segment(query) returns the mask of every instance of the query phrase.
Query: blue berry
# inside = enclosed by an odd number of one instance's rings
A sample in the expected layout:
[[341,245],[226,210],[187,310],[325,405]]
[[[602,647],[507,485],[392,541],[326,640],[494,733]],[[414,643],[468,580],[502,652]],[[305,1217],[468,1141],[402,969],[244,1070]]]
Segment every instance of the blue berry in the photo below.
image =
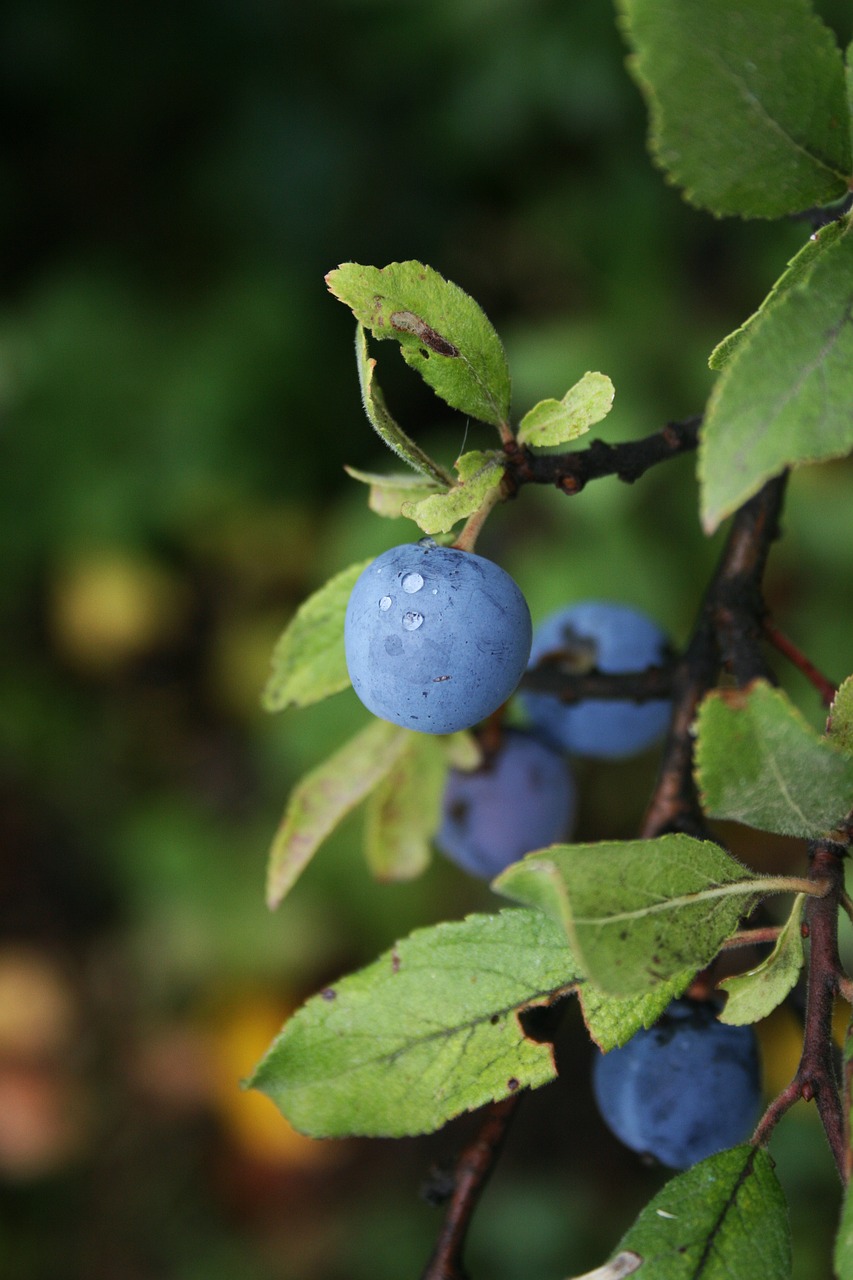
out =
[[[559,658],[567,670],[585,671],[595,667],[605,673],[637,672],[664,661],[669,646],[665,633],[646,615],[628,606],[604,601],[585,601],[553,614],[538,627],[533,638],[530,666],[534,666],[544,658]],[[579,755],[602,759],[619,759],[638,753],[658,739],[666,728],[670,711],[669,700],[654,700],[641,703],[625,700],[591,699],[573,704],[563,704],[553,695],[524,693],[524,703],[535,727],[561,748]]]
[[593,1089],[601,1115],[614,1134],[631,1150],[650,1155],[671,1168],[685,1168],[717,1152],[747,1140],[757,1120],[761,1094],[757,1038],[753,1026],[730,1026],[717,1021],[714,1005],[681,999],[673,1002],[652,1029],[638,1031],[624,1046],[598,1056],[593,1067]]
[[345,649],[349,674],[358,697],[376,716],[419,731],[443,735],[474,725],[497,709],[515,690],[528,661],[531,641],[531,621],[526,601],[512,578],[496,564],[473,553],[439,546],[427,538],[420,543],[401,545],[383,553],[363,571],[352,590],[345,617]]
[[505,730],[499,749],[473,771],[450,770],[443,798],[441,825],[434,839],[438,848],[456,864],[473,875],[490,880],[527,853],[568,838],[575,814],[576,798],[574,779],[564,758],[534,736],[518,730]]

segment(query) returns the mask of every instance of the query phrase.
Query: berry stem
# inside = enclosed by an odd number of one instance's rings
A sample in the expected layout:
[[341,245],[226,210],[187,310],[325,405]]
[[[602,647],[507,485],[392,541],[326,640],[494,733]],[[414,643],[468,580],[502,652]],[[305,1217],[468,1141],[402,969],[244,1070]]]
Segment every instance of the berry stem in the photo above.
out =
[[506,494],[504,485],[500,484],[490,491],[483,503],[466,521],[459,536],[452,546],[456,549],[468,552],[473,552],[480,533],[490,513],[499,502],[505,500]]

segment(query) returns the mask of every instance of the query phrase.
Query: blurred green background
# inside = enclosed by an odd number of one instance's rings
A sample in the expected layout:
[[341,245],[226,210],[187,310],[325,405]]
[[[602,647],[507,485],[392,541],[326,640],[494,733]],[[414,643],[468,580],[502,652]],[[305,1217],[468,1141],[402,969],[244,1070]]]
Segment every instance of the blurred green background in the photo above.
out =
[[[686,207],[645,155],[645,116],[610,6],[597,0],[316,0],[192,0],[125,8],[95,0],[7,0],[0,11],[0,338],[2,709],[0,720],[0,1273],[11,1280],[401,1280],[421,1273],[440,1219],[418,1194],[432,1166],[449,1162],[471,1122],[418,1141],[312,1144],[293,1135],[268,1101],[237,1087],[292,1008],[331,977],[365,962],[413,927],[496,905],[488,891],[439,861],[415,885],[375,886],[361,861],[358,816],[347,821],[274,916],[263,903],[266,851],[292,782],[367,717],[350,694],[272,719],[258,709],[273,642],[301,599],[338,568],[414,535],[414,526],[374,518],[343,464],[374,468],[384,461],[360,409],[349,314],[325,292],[323,274],[341,261],[425,260],[483,304],[508,346],[517,415],[594,368],[611,375],[618,391],[606,438],[634,438],[701,409],[711,385],[706,353],[754,308],[808,233],[801,225],[725,224]],[[617,1147],[591,1111],[586,1040],[573,1010],[561,1044],[562,1080],[528,1100],[477,1218],[469,1256],[473,1277],[555,1280],[598,1264],[663,1177]],[[613,596],[647,607],[683,644],[717,546],[698,531],[693,459],[680,459],[631,487],[604,480],[574,500],[528,490],[492,519],[481,546],[515,574],[536,618],[573,597]],[[780,624],[837,680],[853,668],[850,467],[840,463],[796,476],[768,587]],[[794,1205],[799,1277],[822,1278],[837,1199],[829,1160],[811,1113],[799,1107],[773,1145]],[[382,380],[396,416],[446,463],[490,437],[437,403],[387,343],[379,352]],[[654,775],[654,754],[635,763],[582,770],[582,838],[633,833]],[[783,1020],[768,1029],[769,1076],[778,1089],[792,1070],[797,1038]],[[797,844],[741,842],[754,865],[799,866]],[[816,726],[824,713],[802,680],[790,689]],[[848,40],[850,20],[840,3],[822,10]]]

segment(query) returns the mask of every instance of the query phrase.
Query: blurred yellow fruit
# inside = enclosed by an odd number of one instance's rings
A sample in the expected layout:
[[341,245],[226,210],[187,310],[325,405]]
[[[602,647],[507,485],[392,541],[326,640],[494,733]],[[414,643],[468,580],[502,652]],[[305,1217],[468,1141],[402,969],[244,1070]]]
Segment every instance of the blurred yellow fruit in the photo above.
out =
[[212,1039],[215,1098],[218,1110],[235,1143],[254,1158],[285,1166],[314,1165],[340,1154],[341,1145],[313,1140],[297,1133],[266,1096],[254,1090],[241,1090],[240,1081],[248,1077],[280,1031],[289,1011],[264,993],[252,993],[229,1005],[215,1022]]
[[173,573],[147,559],[117,550],[80,556],[60,568],[53,582],[48,603],[50,627],[57,647],[67,661],[89,672],[108,674],[178,634],[185,623],[189,601],[187,588]]

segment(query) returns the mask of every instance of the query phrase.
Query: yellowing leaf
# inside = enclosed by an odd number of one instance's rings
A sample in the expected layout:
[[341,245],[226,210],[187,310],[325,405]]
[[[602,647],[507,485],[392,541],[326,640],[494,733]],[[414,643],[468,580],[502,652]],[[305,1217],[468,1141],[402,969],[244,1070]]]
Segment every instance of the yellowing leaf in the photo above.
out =
[[281,902],[321,843],[352,808],[361,801],[389,770],[406,747],[411,731],[380,720],[375,720],[300,781],[290,795],[281,824],[275,836],[270,853],[267,881],[267,903],[274,908]]
[[615,392],[612,382],[607,376],[597,372],[587,372],[580,381],[571,388],[561,400],[547,399],[539,402],[523,417],[517,434],[518,442],[533,447],[558,446],[567,443],[588,431],[590,427],[603,419],[611,409]]

